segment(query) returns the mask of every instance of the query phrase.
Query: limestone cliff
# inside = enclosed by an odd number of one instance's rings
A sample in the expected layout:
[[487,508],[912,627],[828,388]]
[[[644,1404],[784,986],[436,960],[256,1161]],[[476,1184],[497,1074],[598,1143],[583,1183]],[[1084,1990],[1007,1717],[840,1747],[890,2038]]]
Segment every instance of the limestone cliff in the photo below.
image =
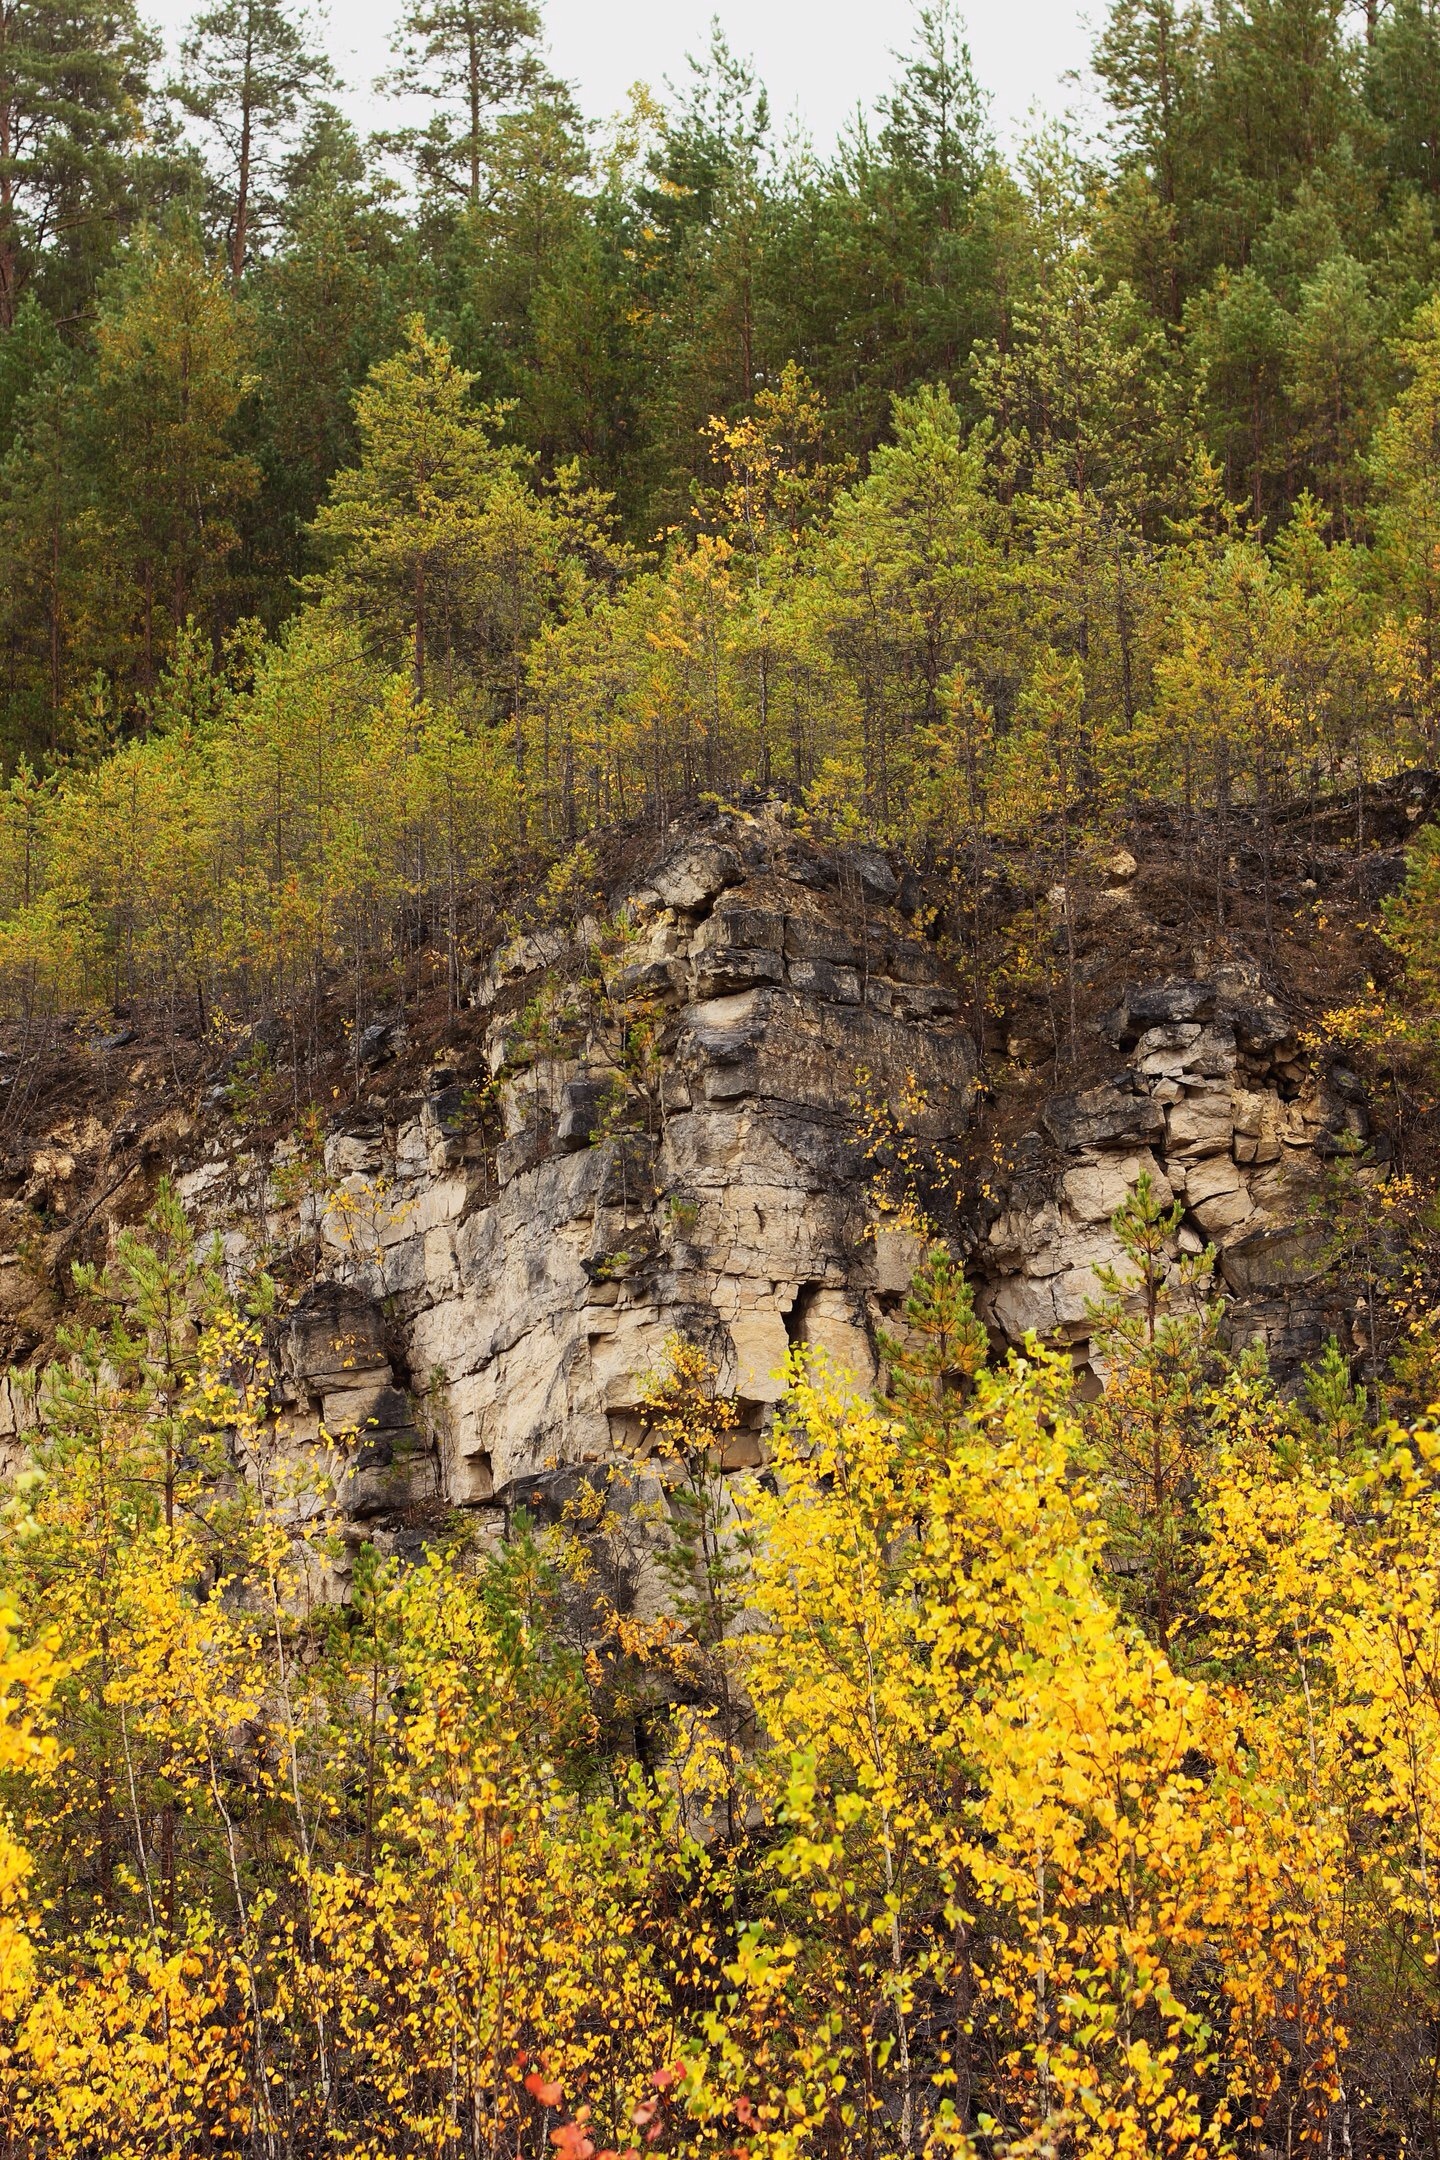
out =
[[[345,1506],[362,1520],[434,1504],[503,1508],[577,1465],[602,1463],[643,1445],[639,1390],[673,1330],[703,1343],[742,1410],[728,1462],[757,1465],[791,1342],[820,1344],[865,1387],[874,1379],[873,1331],[883,1303],[904,1289],[914,1242],[876,1225],[861,1134],[865,1101],[899,1105],[900,1127],[922,1145],[957,1142],[968,1124],[977,1057],[941,961],[892,906],[899,884],[884,859],[864,853],[833,862],[794,847],[773,817],[730,820],[723,834],[684,838],[614,900],[614,927],[521,935],[497,951],[476,979],[469,1055],[427,1070],[417,1091],[372,1089],[361,1114],[339,1117],[324,1146],[329,1189],[312,1203],[324,1274],[365,1293],[369,1304],[317,1289],[302,1304],[285,1358],[293,1439],[360,1429],[367,1437],[345,1480]],[[241,1256],[255,1210],[256,1162],[218,1138],[179,1189]],[[281,1237],[271,1174],[267,1234]],[[333,1353],[354,1332],[353,1373]]]
[[476,958],[462,1011],[428,1044],[415,1016],[372,1026],[338,1055],[320,1162],[242,1111],[248,1045],[168,1077],[125,1030],[73,1042],[68,1055],[92,1082],[84,1112],[65,1114],[63,1059],[32,1137],[13,1136],[0,1299],[14,1354],[38,1358],[63,1297],[68,1259],[103,1247],[167,1168],[196,1220],[218,1232],[231,1268],[284,1255],[297,1301],[276,1332],[275,1443],[304,1458],[335,1437],[339,1502],[356,1535],[412,1540],[454,1508],[499,1526],[517,1501],[542,1507],[596,1467],[645,1452],[640,1388],[673,1330],[704,1344],[741,1410],[727,1463],[758,1466],[790,1345],[820,1345],[866,1389],[876,1378],[875,1333],[902,1297],[917,1246],[877,1204],[877,1180],[919,1179],[977,1280],[980,1310],[998,1338],[1066,1340],[1087,1389],[1097,1270],[1121,1261],[1109,1217],[1143,1171],[1186,1208],[1180,1248],[1216,1246],[1231,1335],[1262,1337],[1281,1366],[1312,1355],[1332,1327],[1354,1339],[1358,1321],[1335,1283],[1317,1201],[1336,1156],[1365,1147],[1364,1177],[1383,1179],[1390,1156],[1356,1073],[1331,1053],[1305,1048],[1282,981],[1232,942],[1217,957],[1165,936],[1141,906],[1145,872],[1124,855],[1088,895],[1048,895],[1083,978],[1078,1044],[1065,1059],[1036,1054],[1024,1012],[1001,1016],[983,1073],[949,919],[927,883],[873,850],[814,844],[779,805],[689,820],[636,851],[594,912],[525,928]]

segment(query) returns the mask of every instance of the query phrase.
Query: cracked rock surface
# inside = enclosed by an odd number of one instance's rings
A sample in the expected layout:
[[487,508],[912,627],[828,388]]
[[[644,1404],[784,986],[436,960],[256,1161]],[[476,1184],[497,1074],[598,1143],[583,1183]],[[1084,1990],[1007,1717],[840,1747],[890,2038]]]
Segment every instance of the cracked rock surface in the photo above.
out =
[[[140,1217],[162,1169],[235,1271],[281,1251],[309,1288],[276,1330],[270,1447],[302,1489],[331,1483],[350,1537],[417,1549],[452,1509],[497,1534],[517,1506],[551,1515],[621,1462],[638,1505],[662,1494],[644,1415],[644,1386],[674,1332],[702,1344],[741,1412],[722,1467],[760,1467],[791,1346],[819,1347],[866,1392],[878,1380],[877,1329],[894,1325],[920,1245],[876,1208],[874,1144],[933,1167],[953,1202],[945,1219],[997,1343],[1037,1335],[1068,1346],[1086,1388],[1100,1385],[1089,1342],[1104,1270],[1125,1267],[1110,1219],[1143,1174],[1182,1213],[1179,1252],[1214,1247],[1231,1340],[1262,1339],[1282,1373],[1315,1356],[1337,1321],[1322,1207],[1338,1156],[1364,1147],[1363,1178],[1383,1179],[1390,1159],[1356,1074],[1335,1056],[1301,1048],[1294,1017],[1251,965],[1192,953],[1190,970],[1144,971],[1109,1011],[1119,967],[1091,999],[1077,1081],[1045,1091],[1033,1014],[994,1025],[1011,1059],[978,1076],[969,984],[955,970],[965,942],[917,878],[872,849],[820,847],[771,805],[686,821],[632,860],[595,918],[527,926],[477,957],[465,983],[467,1006],[430,1057],[408,1049],[404,1015],[358,1033],[323,1136],[323,1171],[287,1141],[239,1126],[217,1075],[147,1125],[135,1111],[146,1063],[112,1118],[69,1116],[16,1164],[11,1215],[50,1222],[48,1276],[17,1251],[0,1256],[0,1297],[38,1346],[60,1308],[68,1256]],[[1137,864],[1129,854],[1108,866],[1125,884],[1093,901],[1096,933],[1115,948]],[[0,1448],[13,1456],[26,1411],[10,1382],[0,1388]]]
[[1320,1291],[1328,1262],[1322,1207],[1325,1171],[1339,1154],[1370,1142],[1365,1178],[1386,1174],[1385,1136],[1373,1136],[1360,1081],[1337,1057],[1303,1060],[1289,1019],[1251,971],[1236,968],[1203,980],[1179,979],[1138,987],[1103,1025],[1124,1062],[1107,1081],[1078,1094],[1051,1096],[1026,1150],[1029,1171],[1014,1178],[975,1258],[982,1312],[996,1331],[1013,1342],[1028,1330],[1072,1342],[1077,1365],[1087,1364],[1092,1306],[1104,1295],[1099,1270],[1126,1266],[1109,1218],[1145,1172],[1162,1204],[1183,1203],[1181,1250],[1215,1247],[1231,1338],[1262,1341],[1279,1367],[1316,1354],[1333,1322]]
[[[703,1343],[741,1411],[725,1467],[758,1466],[791,1344],[819,1345],[866,1390],[875,1381],[874,1327],[907,1284],[915,1240],[875,1226],[861,1128],[861,1101],[888,1106],[900,1130],[929,1147],[958,1142],[969,1124],[977,1056],[944,964],[892,905],[899,882],[880,856],[798,876],[782,827],[762,817],[740,820],[727,840],[685,838],[658,856],[614,908],[620,930],[585,922],[571,935],[542,930],[510,940],[477,974],[472,994],[483,1025],[483,1069],[467,1078],[436,1067],[421,1093],[341,1124],[326,1140],[329,1199],[311,1210],[326,1277],[291,1322],[282,1354],[290,1435],[354,1433],[339,1498],[359,1527],[438,1506],[505,1510],[645,1449],[641,1390],[673,1331]],[[181,1195],[234,1237],[246,1209],[241,1166],[219,1163],[188,1173]],[[346,1333],[355,1336],[355,1371],[333,1369]]]

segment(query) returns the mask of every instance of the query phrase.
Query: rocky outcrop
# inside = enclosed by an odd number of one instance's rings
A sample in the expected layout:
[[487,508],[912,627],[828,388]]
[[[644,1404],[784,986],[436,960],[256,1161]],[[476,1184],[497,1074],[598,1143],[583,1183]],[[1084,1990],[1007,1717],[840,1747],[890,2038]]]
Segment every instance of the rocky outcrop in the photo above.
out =
[[[866,1390],[877,1376],[876,1333],[904,1293],[917,1248],[876,1215],[867,1142],[881,1125],[909,1155],[955,1164],[973,1115],[977,1056],[943,957],[900,908],[907,891],[883,855],[824,855],[766,812],[679,833],[595,918],[514,936],[475,971],[463,1044],[414,1091],[377,1089],[327,1136],[324,1178],[299,1229],[316,1242],[322,1281],[296,1311],[281,1349],[286,1445],[336,1441],[339,1500],[357,1535],[391,1535],[441,1509],[558,1508],[572,1489],[648,1452],[643,1390],[673,1332],[704,1344],[741,1411],[725,1465],[759,1466],[792,1343],[819,1345]],[[1183,1204],[1180,1253],[1215,1247],[1231,1335],[1262,1338],[1281,1365],[1314,1355],[1332,1325],[1318,1198],[1337,1154],[1372,1141],[1361,1083],[1338,1061],[1302,1054],[1290,1017],[1248,968],[1133,985],[1091,1036],[1113,1054],[1104,1078],[1044,1100],[986,1206],[954,1224],[995,1337],[1069,1342],[1084,1387],[1097,1387],[1089,1343],[1104,1270],[1126,1265],[1110,1219],[1144,1172],[1163,1202]],[[235,1248],[247,1208],[243,1168],[220,1153],[185,1181]],[[1363,1176],[1384,1175],[1384,1143],[1370,1145]]]
[[[648,1447],[641,1394],[673,1331],[705,1345],[741,1411],[726,1465],[758,1464],[792,1342],[822,1346],[866,1388],[875,1378],[874,1326],[907,1282],[912,1243],[876,1226],[863,1135],[868,1103],[920,1146],[947,1147],[966,1132],[977,1058],[943,963],[894,906],[900,883],[884,858],[863,852],[826,861],[765,815],[727,818],[716,834],[682,837],[615,898],[609,918],[519,936],[494,954],[473,982],[475,1053],[429,1072],[421,1093],[380,1099],[328,1135],[325,1190],[308,1205],[327,1277],[296,1313],[281,1353],[291,1437],[352,1432],[340,1499],[359,1528],[435,1503],[497,1511]],[[187,1182],[234,1241],[253,1206],[242,1167],[219,1155]],[[272,1179],[270,1232],[281,1235]],[[409,1379],[402,1392],[387,1341]]]
[[[1383,1178],[1389,1157],[1352,1070],[1299,1044],[1291,1016],[1252,968],[1194,957],[1195,972],[1132,984],[1108,1013],[1119,971],[1085,972],[1076,1082],[1045,1097],[1036,1067],[1053,1028],[1003,1020],[984,1087],[947,952],[945,899],[871,849],[823,849],[774,806],[682,826],[611,888],[603,915],[528,927],[485,954],[467,983],[468,1008],[427,1066],[398,1017],[368,1026],[346,1054],[322,1155],[237,1123],[235,1088],[212,1069],[189,1102],[142,1124],[143,1058],[113,1119],[70,1117],[17,1162],[0,1289],[38,1339],[72,1251],[139,1217],[162,1167],[236,1273],[279,1252],[292,1280],[313,1278],[273,1342],[273,1414],[255,1475],[282,1474],[296,1514],[339,1506],[353,1538],[414,1545],[457,1507],[498,1533],[515,1506],[552,1513],[623,1463],[629,1491],[656,1496],[643,1392],[672,1332],[702,1343],[740,1409],[727,1467],[759,1466],[792,1344],[821,1346],[863,1392],[877,1379],[877,1329],[893,1325],[918,1249],[875,1204],[877,1166],[929,1167],[993,1335],[1067,1342],[1086,1388],[1100,1385],[1090,1338],[1104,1271],[1125,1265],[1110,1219],[1144,1173],[1164,1203],[1181,1203],[1180,1253],[1214,1247],[1231,1337],[1264,1339],[1277,1365],[1293,1370],[1340,1323],[1323,1203],[1338,1156],[1364,1148],[1356,1175]],[[0,1394],[0,1447],[14,1454],[25,1410]],[[53,1258],[47,1277],[33,1262],[25,1225],[44,1217]],[[1127,854],[1108,873],[1134,882]]]
[[1281,1367],[1317,1353],[1336,1319],[1325,1293],[1328,1253],[1322,1199],[1336,1156],[1366,1150],[1359,1178],[1382,1178],[1389,1164],[1385,1138],[1372,1136],[1361,1082],[1338,1058],[1302,1059],[1290,1020],[1249,969],[1229,969],[1208,980],[1177,979],[1136,989],[1101,1025],[1126,1062],[1105,1081],[1079,1094],[1053,1097],[1018,1151],[1018,1163],[976,1256],[981,1309],[996,1331],[1013,1341],[1029,1330],[1071,1342],[1078,1367],[1087,1365],[1093,1308],[1104,1293],[1099,1271],[1126,1267],[1109,1219],[1145,1172],[1163,1204],[1183,1203],[1179,1248],[1193,1254],[1213,1245],[1232,1339],[1262,1341]]

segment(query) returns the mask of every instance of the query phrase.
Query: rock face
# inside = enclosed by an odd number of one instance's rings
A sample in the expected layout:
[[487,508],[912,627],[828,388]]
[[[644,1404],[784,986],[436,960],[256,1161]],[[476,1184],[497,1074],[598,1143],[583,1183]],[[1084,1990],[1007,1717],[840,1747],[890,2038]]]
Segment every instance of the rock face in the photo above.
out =
[[[917,932],[920,882],[870,849],[824,854],[769,810],[677,831],[596,919],[516,935],[476,969],[453,1063],[433,1065],[417,1088],[398,1024],[372,1028],[362,1044],[366,1106],[338,1114],[319,1166],[239,1147],[218,1109],[205,1154],[178,1179],[181,1197],[239,1267],[265,1242],[308,1247],[316,1280],[277,1338],[273,1445],[296,1479],[331,1480],[355,1538],[416,1539],[449,1508],[473,1509],[496,1530],[517,1505],[544,1513],[650,1451],[643,1390],[673,1332],[703,1345],[741,1411],[724,1466],[759,1466],[791,1345],[819,1346],[866,1391],[877,1377],[876,1331],[904,1296],[919,1243],[885,1227],[872,1188],[878,1152],[930,1162],[985,1196],[953,1219],[984,1317],[997,1339],[1067,1341],[1086,1384],[1101,1271],[1126,1265],[1110,1219],[1144,1173],[1164,1204],[1182,1203],[1181,1251],[1215,1247],[1231,1337],[1263,1339],[1281,1368],[1315,1356],[1338,1316],[1327,1304],[1327,1235],[1318,1210],[1335,1157],[1368,1142],[1363,1178],[1386,1174],[1385,1139],[1373,1139],[1360,1081],[1336,1059],[1302,1054],[1288,1014],[1243,967],[1134,985],[1089,1034],[1088,1084],[1040,1101],[998,1178],[978,1172],[997,1130],[966,1137],[977,1108],[976,1054],[941,946]],[[62,1180],[64,1163],[36,1155],[33,1176]],[[0,1400],[0,1444],[20,1418]]]
[[[332,1193],[318,1225],[330,1272],[344,1279],[294,1316],[282,1359],[302,1419],[359,1433],[341,1499],[360,1522],[426,1502],[496,1509],[644,1447],[641,1389],[673,1330],[704,1344],[742,1410],[728,1460],[756,1464],[792,1342],[822,1345],[866,1387],[874,1378],[873,1328],[883,1299],[903,1288],[909,1263],[890,1236],[875,1237],[861,1129],[864,1103],[883,1106],[916,1141],[945,1144],[966,1131],[977,1059],[940,963],[891,905],[899,880],[878,855],[802,880],[778,825],[737,818],[724,838],[689,840],[660,857],[616,907],[614,923],[514,940],[476,981],[488,1070],[467,1082],[437,1068],[420,1099],[393,1106],[393,1123],[332,1132],[325,1152]],[[398,1392],[378,1315],[383,1303],[412,1391]],[[335,1362],[350,1337],[353,1368]]]
[[396,1384],[382,1312],[374,1298],[354,1286],[326,1282],[304,1294],[282,1333],[279,1346],[279,1393],[285,1405],[277,1419],[277,1438],[293,1452],[314,1446],[323,1431],[337,1449],[336,1482],[341,1509],[351,1521],[363,1522],[377,1515],[420,1508],[439,1496],[434,1442],[416,1427],[417,1404],[408,1390]]
[[[1025,1162],[974,1260],[984,1280],[979,1307],[996,1330],[1013,1341],[1029,1330],[1071,1341],[1077,1364],[1087,1363],[1091,1305],[1104,1294],[1097,1270],[1126,1265],[1109,1219],[1145,1171],[1162,1203],[1183,1202],[1182,1249],[1215,1246],[1232,1339],[1261,1339],[1281,1366],[1317,1353],[1333,1321],[1320,1290],[1328,1256],[1321,1208],[1325,1173],[1338,1155],[1372,1140],[1358,1077],[1334,1059],[1302,1062],[1290,1021],[1250,974],[1234,969],[1209,981],[1177,980],[1137,988],[1103,1024],[1111,1042],[1128,1057],[1108,1081],[1079,1094],[1052,1098],[1022,1152]],[[1388,1154],[1382,1138],[1370,1146],[1362,1177],[1383,1177]]]

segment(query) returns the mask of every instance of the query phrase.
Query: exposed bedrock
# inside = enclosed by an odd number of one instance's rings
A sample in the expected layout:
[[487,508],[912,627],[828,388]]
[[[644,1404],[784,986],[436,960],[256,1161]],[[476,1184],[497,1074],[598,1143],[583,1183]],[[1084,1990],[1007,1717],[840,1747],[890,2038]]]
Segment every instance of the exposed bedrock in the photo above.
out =
[[1029,1330],[1075,1344],[1077,1363],[1085,1363],[1093,1305],[1103,1294],[1098,1270],[1126,1266],[1110,1217],[1146,1171],[1162,1203],[1183,1202],[1180,1249],[1215,1248],[1232,1340],[1262,1340],[1281,1369],[1316,1354],[1337,1317],[1327,1294],[1328,1242],[1322,1199],[1337,1156],[1365,1152],[1361,1178],[1382,1178],[1389,1167],[1386,1137],[1373,1134],[1360,1080],[1338,1057],[1302,1058],[1289,1019],[1249,970],[1235,969],[1203,981],[1181,979],[1135,988],[1101,1026],[1123,1058],[1109,1079],[1079,1094],[1053,1096],[1019,1150],[1021,1167],[974,1258],[982,1311],[997,1331],[1013,1341]]
[[[969,1121],[977,1057],[943,964],[891,907],[898,881],[880,856],[850,856],[834,876],[804,883],[784,859],[784,832],[764,818],[738,821],[734,842],[689,838],[663,855],[616,907],[621,931],[533,932],[497,952],[473,989],[485,1023],[481,1070],[434,1069],[422,1094],[333,1130],[325,1151],[332,1192],[318,1225],[326,1272],[348,1287],[317,1290],[292,1323],[284,1352],[285,1419],[298,1444],[321,1429],[361,1436],[340,1494],[356,1523],[372,1524],[434,1504],[497,1509],[567,1489],[576,1471],[643,1450],[641,1390],[673,1331],[704,1343],[741,1412],[727,1464],[756,1465],[792,1342],[820,1345],[866,1389],[875,1380],[874,1326],[907,1281],[914,1241],[876,1228],[861,1130],[867,1104],[889,1106],[901,1132],[928,1148],[959,1141]],[[246,1212],[239,1171],[218,1159],[181,1180],[186,1199],[233,1232]],[[357,1333],[354,1373],[331,1370],[346,1325]]]
[[451,1062],[406,1083],[397,1030],[373,1029],[360,1048],[378,1072],[364,1108],[340,1112],[326,1140],[324,1187],[295,1214],[283,1177],[215,1124],[179,1188],[237,1262],[260,1236],[313,1244],[318,1279],[278,1341],[276,1442],[298,1459],[333,1438],[339,1498],[357,1536],[414,1537],[448,1508],[480,1509],[497,1529],[516,1503],[543,1510],[647,1446],[642,1390],[673,1331],[703,1344],[741,1409],[726,1465],[759,1466],[791,1345],[818,1345],[866,1391],[877,1379],[876,1330],[895,1315],[918,1247],[877,1212],[867,1134],[948,1171],[973,1197],[954,1219],[985,1319],[997,1338],[1066,1341],[1091,1388],[1089,1341],[1102,1268],[1124,1266],[1110,1217],[1145,1171],[1162,1199],[1183,1201],[1182,1250],[1214,1244],[1232,1335],[1263,1337],[1281,1366],[1313,1355],[1334,1323],[1317,1202],[1337,1154],[1366,1143],[1366,1178],[1386,1174],[1358,1078],[1335,1058],[1302,1053],[1289,1015],[1245,967],[1133,985],[1086,1039],[1111,1057],[1100,1082],[1045,1099],[983,1199],[976,1057],[957,982],[912,888],[881,854],[802,846],[782,818],[763,811],[677,832],[599,922],[527,931],[493,953],[468,986],[472,1008]]

